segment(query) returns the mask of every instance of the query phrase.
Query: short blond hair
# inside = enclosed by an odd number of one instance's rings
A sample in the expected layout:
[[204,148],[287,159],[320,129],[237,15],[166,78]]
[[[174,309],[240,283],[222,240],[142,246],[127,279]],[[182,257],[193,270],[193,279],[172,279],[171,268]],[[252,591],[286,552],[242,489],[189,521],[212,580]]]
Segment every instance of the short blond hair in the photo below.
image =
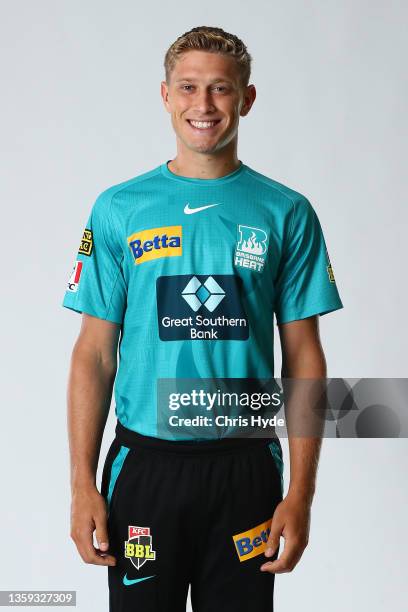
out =
[[166,84],[169,84],[171,74],[177,61],[181,55],[191,50],[199,50],[227,55],[234,58],[237,64],[240,73],[241,85],[245,88],[249,83],[252,58],[247,49],[246,45],[236,36],[230,33],[226,32],[221,28],[205,26],[200,26],[194,28],[178,37],[169,48],[166,52],[164,62]]

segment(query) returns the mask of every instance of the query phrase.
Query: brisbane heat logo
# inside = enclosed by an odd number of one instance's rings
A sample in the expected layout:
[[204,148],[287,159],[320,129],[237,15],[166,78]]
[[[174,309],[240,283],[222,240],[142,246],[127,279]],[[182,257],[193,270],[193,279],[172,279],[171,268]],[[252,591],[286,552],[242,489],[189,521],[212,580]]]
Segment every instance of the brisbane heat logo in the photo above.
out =
[[152,561],[156,559],[156,552],[152,548],[152,538],[149,527],[128,526],[128,540],[124,541],[125,549],[124,554],[138,570],[148,561]]
[[182,255],[182,226],[168,226],[166,227],[154,228],[137,232],[128,237],[127,241],[136,265],[158,258]]
[[262,272],[265,263],[268,246],[268,235],[263,229],[242,225],[238,225],[238,232],[236,248],[234,258],[234,262],[236,266],[253,270],[258,272]]

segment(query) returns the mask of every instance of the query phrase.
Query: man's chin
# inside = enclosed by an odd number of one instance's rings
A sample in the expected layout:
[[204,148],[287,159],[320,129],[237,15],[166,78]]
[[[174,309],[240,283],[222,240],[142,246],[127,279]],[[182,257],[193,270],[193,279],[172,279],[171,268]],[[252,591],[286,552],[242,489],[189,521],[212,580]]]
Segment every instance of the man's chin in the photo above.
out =
[[218,150],[218,144],[220,143],[216,142],[218,143],[212,143],[211,145],[208,143],[186,143],[187,147],[191,150],[198,153],[203,153],[207,154],[215,152]]
[[218,148],[214,147],[210,147],[212,148],[206,147],[208,148],[204,147],[199,148],[195,147],[196,148],[191,149],[198,153],[207,154],[211,154],[216,152]]
[[219,148],[220,138],[216,141],[207,139],[206,141],[203,137],[203,140],[186,138],[185,135],[178,132],[178,137],[189,150],[200,153],[211,153],[217,151]]

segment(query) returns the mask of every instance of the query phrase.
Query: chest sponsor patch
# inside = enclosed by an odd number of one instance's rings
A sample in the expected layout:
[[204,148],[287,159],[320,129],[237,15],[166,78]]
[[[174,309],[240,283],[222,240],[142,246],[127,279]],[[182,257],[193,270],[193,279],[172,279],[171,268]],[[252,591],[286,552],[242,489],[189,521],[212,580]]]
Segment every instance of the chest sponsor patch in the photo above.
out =
[[262,272],[265,264],[268,247],[268,235],[264,229],[243,225],[237,225],[237,239],[234,257],[234,262],[235,266],[252,270],[258,272]]
[[144,230],[134,233],[127,238],[128,245],[136,265],[158,258],[182,255],[182,226],[168,226]]
[[249,323],[242,302],[242,279],[237,275],[176,275],[158,277],[156,281],[156,292],[159,335],[160,339],[165,341],[176,340],[247,340],[249,336]]
[[270,528],[272,519],[267,520],[269,521],[264,522],[249,530],[232,536],[240,563],[263,553],[264,553],[270,532]]

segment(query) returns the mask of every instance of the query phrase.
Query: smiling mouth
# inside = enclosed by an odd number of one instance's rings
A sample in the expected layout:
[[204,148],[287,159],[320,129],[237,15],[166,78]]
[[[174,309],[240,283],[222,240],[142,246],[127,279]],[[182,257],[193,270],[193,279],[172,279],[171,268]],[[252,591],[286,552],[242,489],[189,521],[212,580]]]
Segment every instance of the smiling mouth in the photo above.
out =
[[194,130],[202,132],[210,131],[222,120],[201,121],[197,121],[188,119],[187,121]]

